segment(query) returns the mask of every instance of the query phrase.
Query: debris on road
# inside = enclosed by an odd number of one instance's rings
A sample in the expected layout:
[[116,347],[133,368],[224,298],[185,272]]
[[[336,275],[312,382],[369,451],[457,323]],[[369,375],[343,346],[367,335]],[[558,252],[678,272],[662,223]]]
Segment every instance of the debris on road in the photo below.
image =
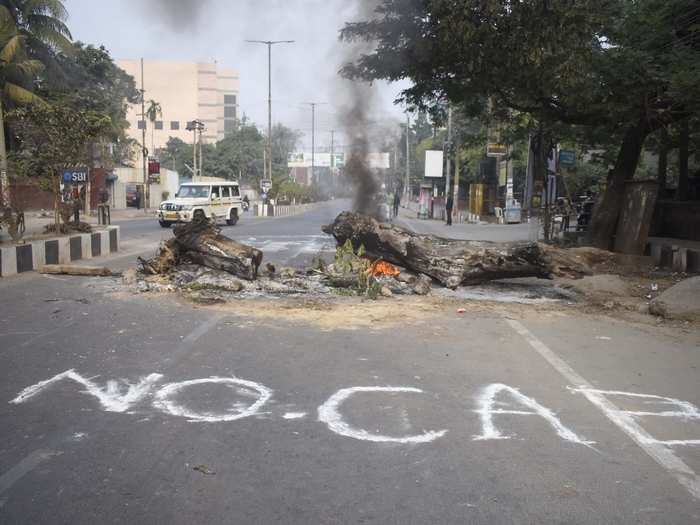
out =
[[216,473],[208,468],[206,465],[197,465],[193,467],[193,470],[201,473],[205,475],[215,475]]
[[333,223],[323,227],[324,232],[333,235],[340,246],[349,241],[356,247],[363,246],[370,259],[379,259],[431,277],[447,287],[454,289],[461,285],[479,284],[491,280],[519,277],[533,277],[548,278],[554,276],[580,277],[592,273],[591,269],[580,259],[571,254],[568,250],[557,248],[534,242],[497,243],[482,241],[470,241],[447,239],[425,234],[419,234],[393,224],[381,223],[371,217],[352,212],[343,212],[337,216]]
[[97,276],[108,277],[122,275],[118,272],[114,272],[108,268],[104,267],[57,264],[48,264],[39,267],[39,272],[43,274],[54,274],[78,276]]
[[[256,298],[307,297],[312,299],[349,297],[398,301],[401,296],[424,296],[432,294],[439,300],[480,301],[500,303],[540,304],[553,303],[597,308],[609,315],[624,313],[645,314],[649,312],[649,289],[655,295],[679,280],[657,274],[646,257],[627,256],[587,247],[564,249],[533,242],[501,243],[450,240],[428,235],[420,235],[391,224],[380,223],[370,217],[343,211],[324,231],[334,236],[338,244],[333,261],[316,258],[312,268],[298,269],[262,264],[263,252],[223,236],[217,228],[204,220],[175,227],[175,237],[162,245],[157,255],[149,260],[139,259],[139,269],[125,271],[123,282],[141,292],[176,292],[194,303],[205,305],[230,304],[237,299]],[[461,303],[456,313],[465,313]],[[657,305],[656,311],[669,311]]]
[[258,274],[258,269],[262,261],[263,253],[259,250],[231,239],[221,234],[220,229],[206,219],[198,217],[191,222],[179,225],[174,228],[174,237],[166,242],[161,246],[157,255],[149,260],[138,258],[140,269],[143,273],[155,275],[164,274],[183,263],[192,263],[227,272],[241,278],[248,280],[255,280]]

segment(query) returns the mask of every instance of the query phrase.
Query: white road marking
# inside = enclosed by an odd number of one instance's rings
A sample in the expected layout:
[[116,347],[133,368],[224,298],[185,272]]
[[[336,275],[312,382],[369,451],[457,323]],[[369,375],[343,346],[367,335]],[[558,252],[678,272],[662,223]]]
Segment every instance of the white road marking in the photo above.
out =
[[305,417],[307,414],[307,412],[288,412],[281,416],[285,419],[299,419]]
[[430,442],[445,435],[448,430],[428,431],[421,434],[399,437],[395,437],[378,434],[372,434],[364,429],[354,428],[344,421],[339,409],[343,402],[356,393],[365,392],[401,392],[424,393],[421,389],[410,387],[387,387],[371,386],[369,387],[353,387],[341,389],[335,393],[322,405],[318,409],[318,420],[326,424],[330,430],[340,435],[370,442],[387,442],[407,444],[412,443],[425,443]]
[[[666,405],[676,406],[680,410],[666,410],[658,412],[651,411],[625,410],[619,410],[620,413],[629,415],[633,417],[643,417],[647,416],[664,417],[671,417],[678,418],[684,421],[696,419],[700,419],[700,412],[696,406],[686,401],[662,396],[646,394],[642,394],[620,391],[615,391],[595,389],[577,388],[570,388],[571,392],[587,394],[598,394],[602,396],[617,396],[651,400],[646,402],[646,404],[656,403]],[[653,438],[650,441],[647,436],[641,435],[638,437],[646,443],[656,443],[669,446],[696,445],[700,445],[700,439],[688,440],[660,440]],[[628,429],[633,432],[635,429]]]
[[15,483],[40,464],[54,456],[62,454],[62,452],[46,449],[40,449],[31,453],[11,468],[6,472],[0,476],[0,494],[2,494],[12,487]]
[[138,383],[130,383],[124,379],[107,381],[106,386],[101,387],[91,380],[79,375],[73,368],[50,378],[25,388],[13,399],[9,403],[20,404],[30,399],[53,384],[66,379],[77,382],[85,387],[83,393],[95,396],[106,411],[117,412],[124,412],[147,395],[155,383],[163,377],[160,373],[153,373],[140,379]]
[[[545,419],[562,439],[578,444],[589,445],[596,442],[583,439],[571,430],[562,424],[553,412],[533,399],[523,394],[517,389],[504,384],[495,383],[484,387],[476,400],[479,408],[473,411],[480,415],[482,427],[482,434],[473,436],[473,440],[490,440],[509,439],[514,436],[504,436],[495,426],[493,420],[493,414],[528,415],[536,415]],[[497,404],[503,404],[496,401],[496,396],[503,392],[507,392],[520,404],[531,410],[525,411],[493,408]]]
[[[272,390],[258,383],[234,377],[221,377],[213,376],[208,378],[190,380],[165,384],[155,395],[154,406],[169,414],[186,418],[192,422],[216,422],[233,421],[258,414],[259,409],[272,397]],[[236,412],[213,413],[209,412],[203,413],[194,411],[173,401],[171,397],[186,388],[195,385],[208,383],[219,384],[232,384],[257,392],[257,400],[247,407],[236,405],[232,407]]]
[[619,428],[655,461],[672,475],[696,499],[700,499],[700,477],[667,446],[660,444],[628,414],[621,410],[603,395],[597,392],[595,388],[518,321],[510,319],[505,319],[511,328],[525,339],[531,347],[568,381],[581,391],[588,400],[601,410],[604,415]]

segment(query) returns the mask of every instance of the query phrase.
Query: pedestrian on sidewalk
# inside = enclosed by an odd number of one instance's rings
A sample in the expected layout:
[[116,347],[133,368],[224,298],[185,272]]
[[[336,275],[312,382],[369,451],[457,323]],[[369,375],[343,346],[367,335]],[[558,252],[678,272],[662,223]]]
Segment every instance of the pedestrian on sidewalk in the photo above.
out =
[[397,217],[398,215],[399,208],[400,204],[400,196],[398,191],[396,191],[394,195],[393,204],[393,217]]
[[450,226],[451,224],[452,226],[452,219],[453,199],[453,195],[450,193],[447,198],[445,207],[446,211],[446,225]]

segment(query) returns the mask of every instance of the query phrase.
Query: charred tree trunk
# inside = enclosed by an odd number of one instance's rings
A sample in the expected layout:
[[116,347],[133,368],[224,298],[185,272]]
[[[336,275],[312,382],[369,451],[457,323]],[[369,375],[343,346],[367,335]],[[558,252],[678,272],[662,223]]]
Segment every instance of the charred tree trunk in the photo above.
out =
[[628,129],[625,135],[613,169],[609,172],[605,191],[596,205],[590,228],[591,232],[590,240],[595,247],[607,250],[612,249],[613,239],[617,227],[617,223],[624,198],[625,181],[633,177],[637,167],[645,139],[651,130],[646,119],[642,120]]
[[356,249],[363,244],[369,257],[376,259],[380,258],[392,263],[432,277],[447,287],[454,288],[462,284],[477,284],[492,280],[519,277],[538,277],[545,278],[557,275],[578,277],[591,272],[587,266],[563,250],[532,242],[516,243],[501,243],[453,240],[418,234],[392,224],[380,223],[368,216],[350,212],[342,212],[331,225],[324,226],[323,231],[334,236],[338,244],[343,244],[349,239]]
[[205,219],[196,219],[189,223],[184,224],[174,227],[174,233],[175,237],[163,245],[154,259],[147,260],[139,259],[142,271],[153,274],[165,273],[181,262],[188,261],[230,273],[244,279],[253,280],[257,277],[258,270],[263,258],[263,254],[260,250],[233,240],[220,234],[219,230]]

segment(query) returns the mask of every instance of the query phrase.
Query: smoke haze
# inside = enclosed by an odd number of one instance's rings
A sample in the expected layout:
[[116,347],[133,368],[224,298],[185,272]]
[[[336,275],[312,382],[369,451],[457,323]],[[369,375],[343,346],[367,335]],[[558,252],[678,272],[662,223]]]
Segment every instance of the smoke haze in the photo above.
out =
[[197,28],[207,8],[208,0],[150,0],[142,3],[147,7],[150,14],[157,19],[161,20],[166,27],[180,31],[185,30],[192,31]]

